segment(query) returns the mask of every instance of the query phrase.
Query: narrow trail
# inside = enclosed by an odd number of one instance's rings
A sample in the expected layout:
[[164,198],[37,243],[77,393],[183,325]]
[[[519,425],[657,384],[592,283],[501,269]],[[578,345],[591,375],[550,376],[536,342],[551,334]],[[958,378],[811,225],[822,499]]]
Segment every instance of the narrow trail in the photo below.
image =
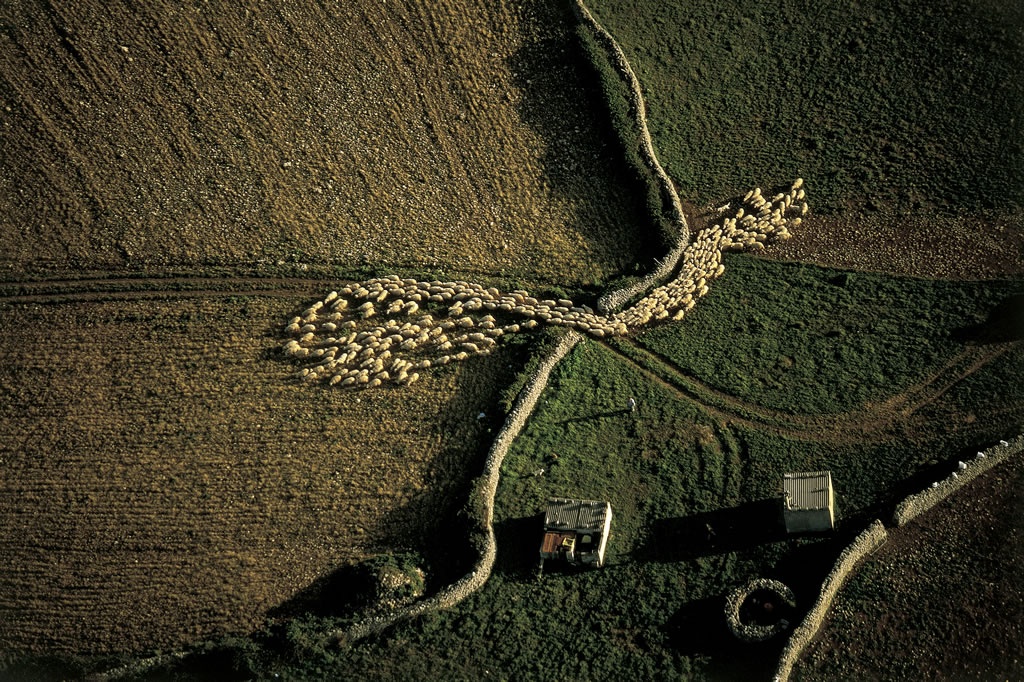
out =
[[868,404],[846,412],[817,415],[798,415],[771,409],[736,397],[713,387],[687,373],[667,358],[644,348],[631,339],[618,339],[606,345],[619,356],[680,397],[697,403],[709,414],[722,420],[774,433],[785,437],[836,443],[879,442],[887,440],[919,410],[937,401],[954,386],[1018,346],[1021,342],[1002,344],[994,347],[970,346],[948,360],[937,370],[903,391],[881,402]]
[[258,277],[226,277],[174,276],[170,277],[118,277],[10,282],[0,282],[0,303],[24,304],[112,300],[145,300],[152,299],[224,297],[254,295],[274,297],[294,297],[313,294],[324,288],[324,280],[310,278]]

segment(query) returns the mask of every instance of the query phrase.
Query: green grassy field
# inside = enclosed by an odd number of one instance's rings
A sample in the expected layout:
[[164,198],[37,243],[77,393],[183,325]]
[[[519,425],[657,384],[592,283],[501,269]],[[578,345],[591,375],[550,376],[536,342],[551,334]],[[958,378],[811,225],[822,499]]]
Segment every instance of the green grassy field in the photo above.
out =
[[662,161],[684,198],[705,203],[766,181],[804,176],[814,188],[816,210],[830,212],[871,202],[908,210],[935,207],[953,210],[1019,205],[1024,199],[1024,81],[1018,76],[1024,68],[1024,9],[1012,3],[900,0],[838,5],[788,0],[767,5],[749,0],[668,3],[639,0],[593,0],[590,8],[624,49],[640,79],[648,101],[651,131]]
[[845,412],[898,393],[938,369],[964,348],[964,342],[1001,301],[1024,292],[1023,282],[947,282],[854,273],[726,255],[727,274],[683,325],[657,327],[638,336],[637,344],[661,356],[688,375],[742,401],[796,414],[824,414]]

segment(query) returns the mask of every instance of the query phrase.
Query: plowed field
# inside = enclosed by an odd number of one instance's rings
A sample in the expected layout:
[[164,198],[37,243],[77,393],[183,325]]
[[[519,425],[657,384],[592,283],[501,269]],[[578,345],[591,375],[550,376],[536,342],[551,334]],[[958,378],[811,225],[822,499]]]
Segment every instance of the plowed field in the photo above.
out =
[[288,380],[291,367],[278,358],[270,324],[291,312],[288,301],[254,297],[238,299],[3,305],[0,344],[0,556],[0,651],[23,650],[112,652],[174,647],[226,631],[243,631],[319,577],[367,553],[414,543],[459,492],[487,431],[475,415],[487,406],[487,376],[501,382],[500,355],[467,366],[465,376],[455,371],[430,377],[401,393],[401,409],[390,391],[352,393],[315,389]]
[[[465,0],[334,3],[242,3],[12,0],[0,8],[0,456],[0,653],[130,653],[179,647],[225,632],[247,632],[275,608],[349,560],[421,544],[461,496],[489,439],[487,420],[476,419],[516,371],[504,353],[434,374],[410,389],[352,394],[298,385],[273,350],[283,321],[336,285],[283,284],[281,264],[296,264],[322,274],[333,270],[454,270],[571,287],[608,279],[652,254],[605,118],[605,106],[575,46],[569,6]],[[226,270],[251,273],[234,299],[215,276]],[[72,282],[95,271],[102,279]]]
[[603,279],[634,263],[642,246],[628,183],[616,169],[617,157],[599,126],[604,106],[579,65],[567,6],[466,0],[335,3],[206,3],[13,0],[0,7],[0,128],[0,270],[144,267],[190,264],[272,264],[283,260],[348,265],[439,267],[544,279],[566,285]]

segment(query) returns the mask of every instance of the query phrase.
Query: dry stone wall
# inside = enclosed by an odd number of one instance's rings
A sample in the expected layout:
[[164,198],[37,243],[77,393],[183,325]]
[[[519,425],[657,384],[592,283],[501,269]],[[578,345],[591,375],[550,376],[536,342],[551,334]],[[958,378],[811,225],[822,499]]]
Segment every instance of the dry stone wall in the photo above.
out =
[[898,527],[902,526],[911,521],[962,488],[981,474],[1024,450],[1024,434],[1011,441],[1002,441],[993,447],[978,452],[973,459],[959,462],[957,469],[944,479],[933,483],[929,488],[908,497],[897,506],[893,518],[893,524]]
[[689,230],[679,197],[674,185],[657,158],[647,124],[646,107],[640,83],[620,46],[600,24],[581,0],[576,0],[574,7],[581,22],[592,31],[607,53],[611,65],[628,86],[629,90],[628,98],[635,125],[640,137],[640,157],[654,173],[658,183],[661,196],[667,198],[670,209],[669,219],[677,232],[677,244],[656,271],[631,286],[604,296],[598,303],[598,309],[605,313],[617,310],[629,300],[670,276],[690,239]]
[[823,583],[818,599],[799,626],[795,629],[782,653],[774,679],[777,682],[783,682],[789,678],[794,664],[821,627],[838,591],[858,564],[887,540],[888,534],[881,521],[876,520],[851,543],[840,555],[834,567]]
[[327,639],[336,643],[350,642],[388,627],[401,619],[412,618],[430,612],[454,606],[482,587],[490,576],[496,556],[496,542],[493,530],[494,501],[500,477],[500,468],[511,444],[520,433],[546,385],[552,368],[584,337],[574,332],[569,332],[540,364],[528,380],[488,453],[483,474],[475,492],[483,500],[486,535],[483,549],[473,568],[466,576],[446,587],[433,597],[419,602],[405,609],[369,618],[349,628],[328,633]]

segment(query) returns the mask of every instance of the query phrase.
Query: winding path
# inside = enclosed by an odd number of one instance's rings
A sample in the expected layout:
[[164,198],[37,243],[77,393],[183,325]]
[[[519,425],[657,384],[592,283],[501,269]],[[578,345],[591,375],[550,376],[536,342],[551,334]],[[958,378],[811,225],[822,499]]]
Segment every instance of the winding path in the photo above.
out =
[[703,410],[721,420],[767,431],[790,438],[841,443],[886,441],[915,413],[936,401],[955,385],[1020,345],[1020,342],[988,346],[969,346],[949,359],[939,368],[913,385],[885,400],[844,412],[815,415],[799,415],[772,409],[741,399],[715,388],[691,375],[667,358],[641,346],[633,339],[615,339],[606,345],[627,362],[680,397],[699,404]]

